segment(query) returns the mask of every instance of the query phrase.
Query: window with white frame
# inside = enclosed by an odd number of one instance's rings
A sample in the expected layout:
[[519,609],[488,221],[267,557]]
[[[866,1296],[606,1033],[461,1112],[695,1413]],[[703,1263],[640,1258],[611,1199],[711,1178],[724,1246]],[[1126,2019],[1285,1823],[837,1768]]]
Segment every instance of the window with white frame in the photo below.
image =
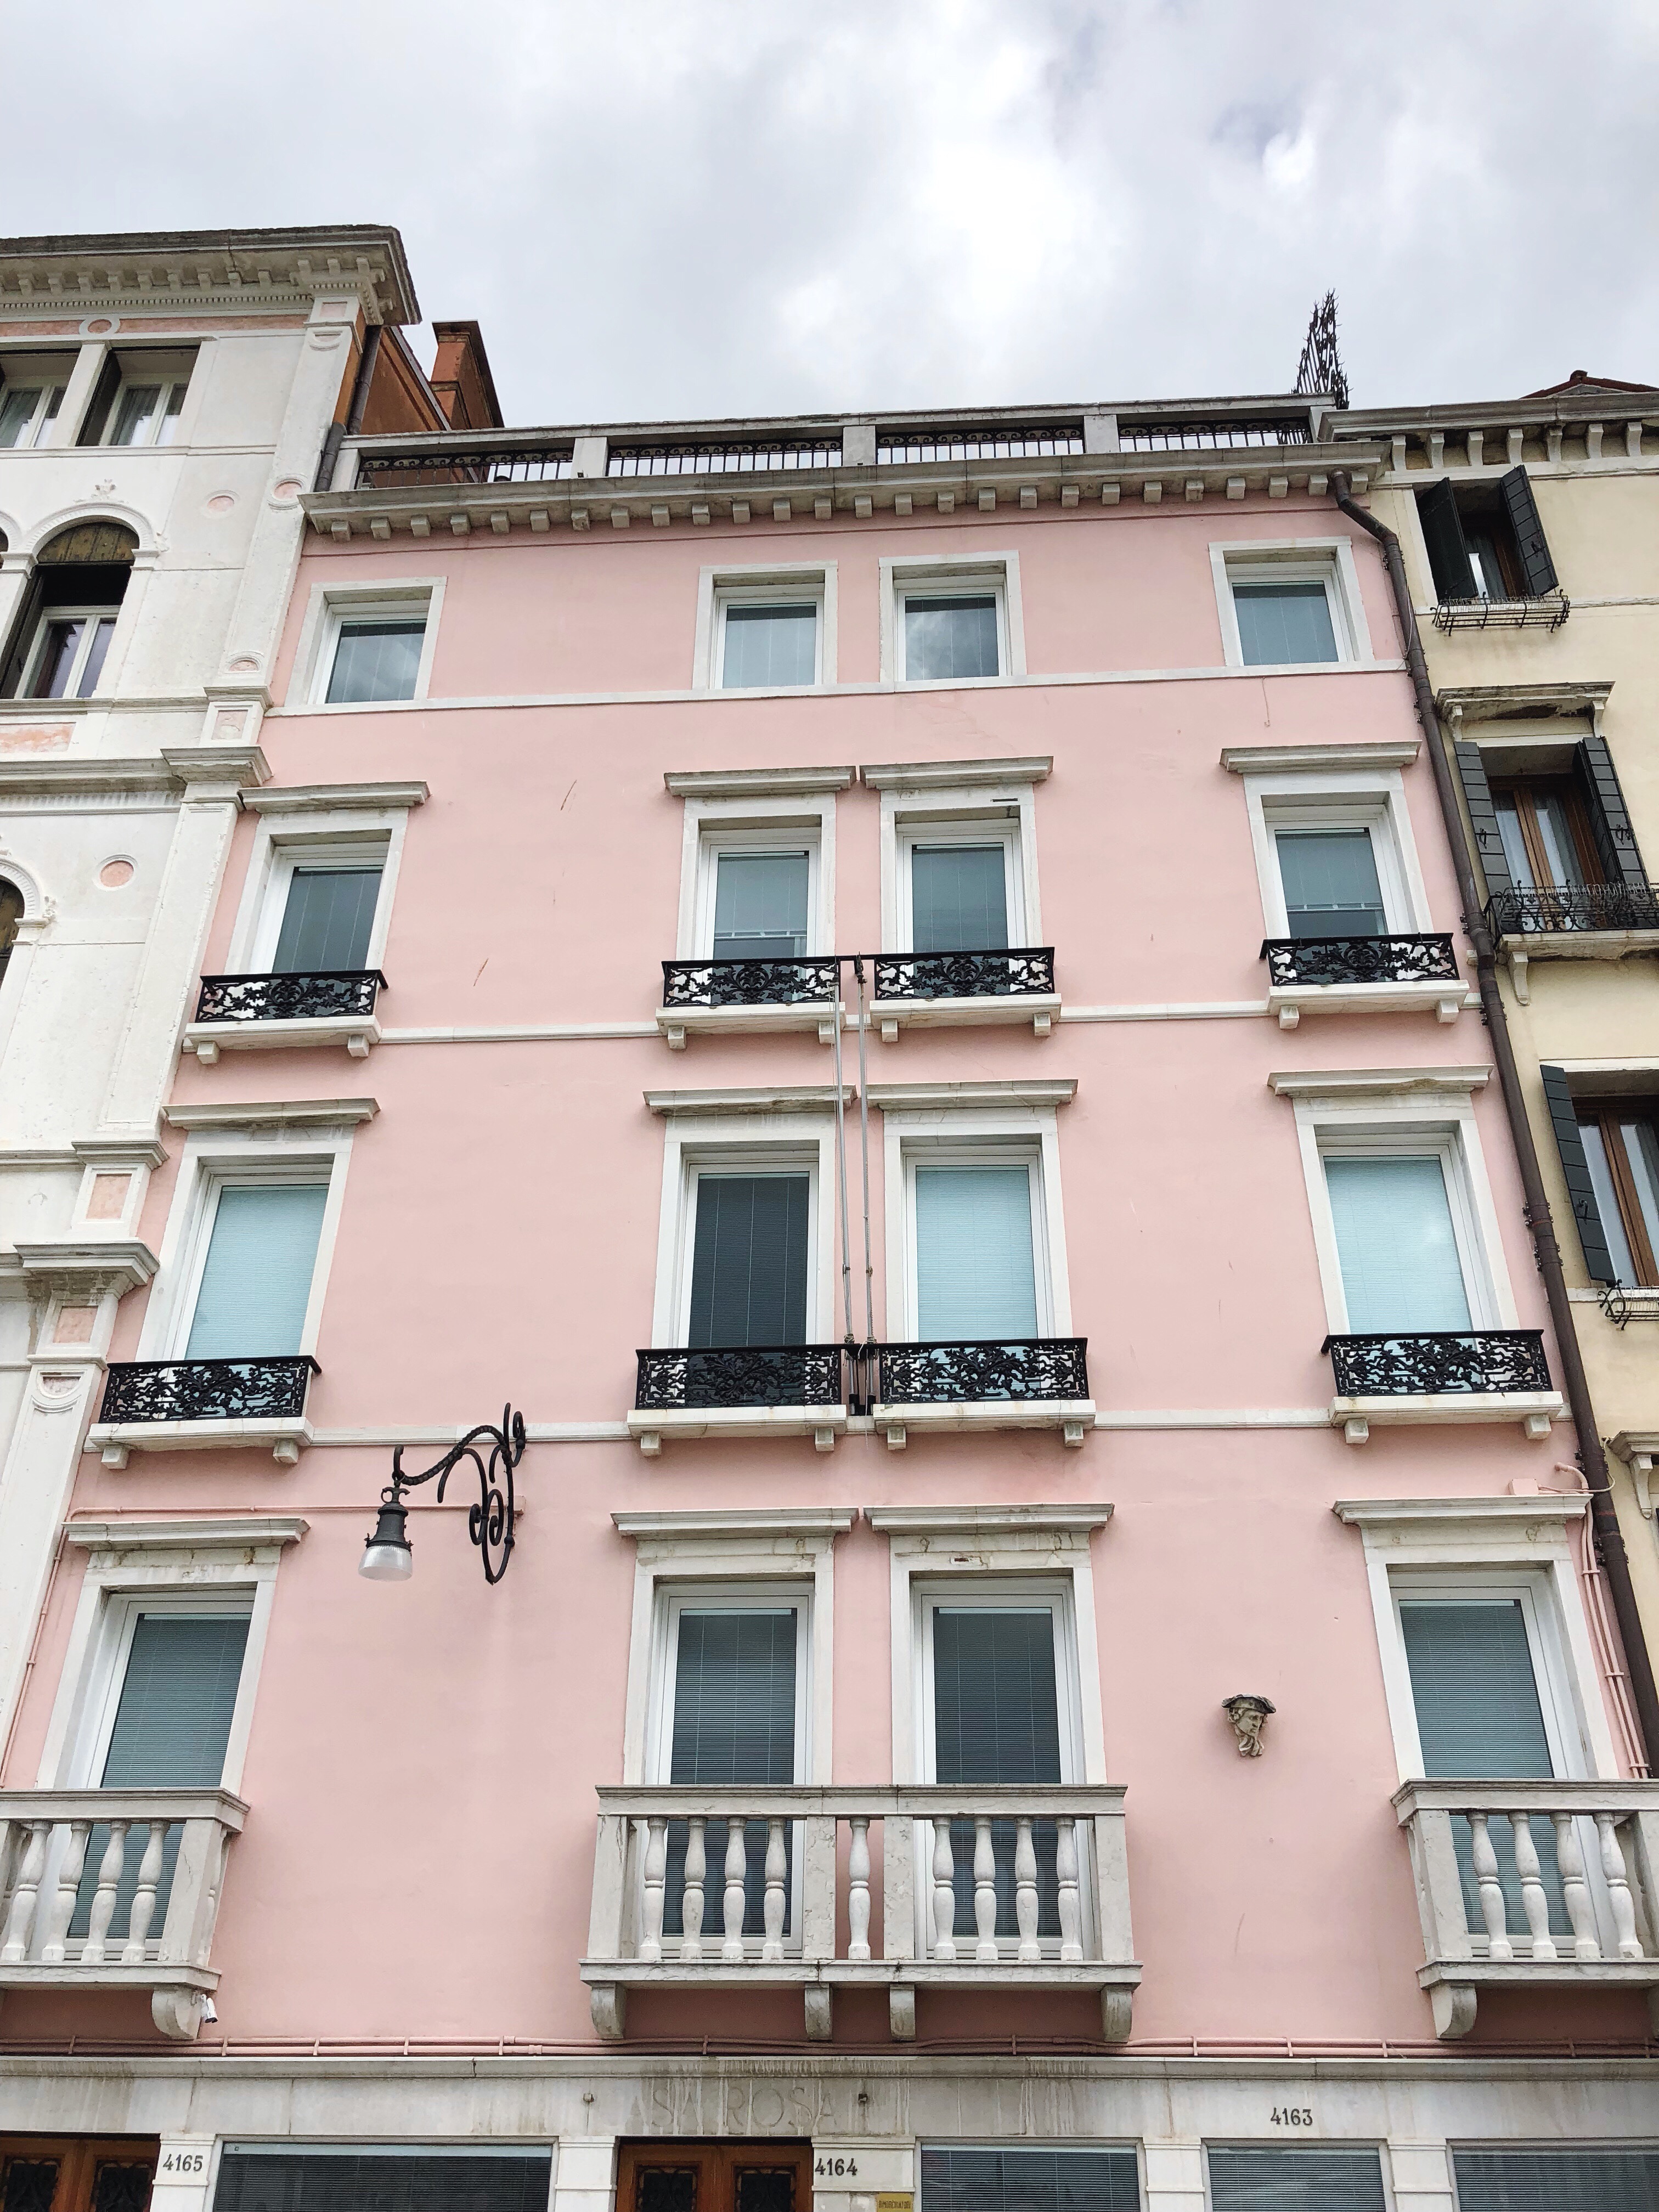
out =
[[330,1192],[328,1173],[296,1169],[290,1177],[215,1178],[206,1193],[196,1237],[180,1356],[190,1358],[276,1358],[296,1355],[303,1349],[318,1253]]
[[816,566],[746,565],[730,569],[703,568],[700,579],[693,679],[695,689],[733,690],[805,688],[834,683],[836,676],[836,563]]
[[1019,619],[1017,556],[1009,555],[929,563],[884,561],[884,677],[903,683],[957,683],[992,680],[1024,672],[1024,653]]
[[[811,1586],[795,1583],[659,1584],[647,1779],[677,1787],[790,1786],[810,1775]],[[744,1936],[763,1935],[767,1823],[760,1818],[744,1824]],[[690,1828],[679,1820],[668,1828],[664,1933],[679,1936]],[[710,1821],[702,1834],[706,1893],[721,1888],[730,1835],[728,1823]],[[797,1933],[799,1857],[792,1822],[787,1830],[786,1941]]]
[[956,2144],[920,2146],[921,2201],[925,2212],[1140,2212],[1141,2197],[1138,2156],[1133,2146],[1065,2145],[1054,2147]]
[[1321,1143],[1321,1158],[1340,1268],[1346,1333],[1460,1332],[1490,1324],[1480,1291],[1475,1231],[1455,1143],[1449,1134],[1427,1133],[1415,1139],[1392,1136],[1365,1141],[1330,1137]]
[[915,1304],[913,1337],[915,1341],[1017,1340],[1054,1334],[1043,1235],[1042,1160],[1036,1146],[1008,1143],[911,1147],[906,1152],[905,1175],[910,1273]]
[[384,838],[339,843],[317,839],[273,845],[268,882],[253,944],[252,974],[314,974],[362,971],[372,966],[371,948],[384,933],[376,927],[387,860],[388,841]]
[[299,666],[310,672],[304,685],[312,704],[349,706],[405,702],[428,696],[441,596],[441,580],[410,579],[393,587],[314,586],[300,646]]
[[1380,2155],[1376,2146],[1301,2144],[1291,2146],[1206,2147],[1211,2212],[1259,2212],[1266,2207],[1316,2207],[1319,2212],[1386,2212]]
[[80,444],[137,447],[166,446],[175,442],[196,356],[194,349],[173,351],[146,349],[117,351],[106,365],[79,441]]
[[34,641],[28,649],[15,696],[33,699],[86,699],[94,692],[112,639],[118,614],[118,605],[105,603],[50,606],[40,617]]
[[690,945],[684,957],[720,959],[785,960],[805,957],[823,945],[821,880],[822,836],[820,817],[781,815],[774,822],[713,817],[700,823],[695,851]]
[[46,444],[59,414],[73,362],[59,358],[22,355],[0,358],[0,450],[25,450]]
[[[1295,941],[1413,935],[1429,928],[1431,920],[1398,767],[1344,773],[1321,768],[1261,775],[1244,772],[1244,786],[1267,936]],[[1223,756],[1241,768],[1243,756]]]
[[814,1268],[814,1162],[770,1158],[695,1160],[689,1167],[690,1265],[686,1272],[685,1344],[695,1348],[793,1346],[805,1343]]
[[864,774],[881,792],[883,949],[919,954],[1026,949],[1042,942],[1035,831],[1035,783],[1006,775],[994,778],[994,763],[960,763],[965,781],[958,787],[904,787],[898,768],[872,767]]
[[1351,545],[1344,539],[1246,546],[1212,545],[1211,550],[1226,662],[1233,666],[1310,666],[1367,659],[1369,653]]

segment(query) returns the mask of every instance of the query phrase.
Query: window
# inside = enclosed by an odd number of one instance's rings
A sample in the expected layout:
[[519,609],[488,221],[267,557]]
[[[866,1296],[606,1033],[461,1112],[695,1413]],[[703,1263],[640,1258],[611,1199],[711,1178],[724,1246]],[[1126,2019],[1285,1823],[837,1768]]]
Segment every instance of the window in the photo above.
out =
[[280,927],[271,963],[271,972],[281,974],[361,971],[366,968],[382,877],[381,865],[316,865],[295,863],[289,869]]
[[1581,794],[1568,779],[1537,779],[1513,783],[1494,783],[1492,787],[1504,853],[1514,884],[1522,889],[1571,889],[1601,880],[1601,872]]
[[911,951],[924,952],[1001,949],[1008,945],[1010,851],[1007,839],[988,843],[965,842],[922,842],[919,836],[910,840]]
[[94,691],[113,634],[118,610],[113,607],[63,608],[43,617],[16,696],[38,699],[87,698]]
[[395,586],[313,586],[295,658],[295,689],[290,695],[290,704],[307,697],[313,705],[363,706],[423,699],[428,692],[443,592],[443,579],[404,579]]
[[1613,1279],[1622,1285],[1659,1287],[1659,1126],[1653,1100],[1626,1103],[1586,1103],[1577,1108],[1577,1121],[1600,1226],[1612,1264]]
[[414,698],[426,628],[424,615],[403,617],[343,617],[339,623],[325,696],[326,703],[362,703]]
[[732,850],[716,851],[713,957],[720,958],[786,959],[800,957],[806,952],[812,854],[804,845],[800,849],[775,852]]
[[301,1352],[329,1187],[326,1178],[313,1182],[217,1182],[211,1192],[199,1241],[202,1255],[182,1356],[190,1358],[251,1358],[292,1356]]
[[1006,1164],[981,1164],[940,1165],[912,1163],[918,1341],[1030,1339],[1039,1334],[1034,1236],[1033,1183],[1039,1169],[1034,1159]]
[[1292,2148],[1209,2148],[1206,2153],[1212,2212],[1386,2212],[1379,2154],[1375,2148],[1310,2146]]
[[811,1175],[805,1171],[733,1174],[696,1170],[695,1173],[695,1220],[687,1342],[692,1347],[799,1345],[805,1341],[811,1237]]
[[77,443],[82,446],[158,447],[170,445],[177,440],[185,400],[196,356],[193,350],[172,352],[147,349],[116,352],[106,364]]
[[1139,2212],[1140,2199],[1138,2156],[1133,2148],[1045,2149],[923,2145],[921,2151],[921,2212]]
[[1369,659],[1370,653],[1351,543],[1344,538],[1245,544],[1215,543],[1209,548],[1226,662],[1231,666],[1314,666]]
[[1525,468],[1516,467],[1496,481],[1455,484],[1446,478],[1417,493],[1418,509],[1437,596],[1441,603],[1476,600],[1508,601],[1541,597],[1558,588],[1557,576]]
[[1243,659],[1246,665],[1334,662],[1340,659],[1328,585],[1322,580],[1302,581],[1234,582],[1232,588]]
[[836,563],[808,568],[757,563],[726,570],[706,567],[700,572],[692,681],[696,690],[811,687],[836,682]]
[[[657,1778],[675,1786],[788,1786],[806,1778],[807,1609],[799,1593],[732,1595],[705,1585],[692,1594],[663,1594],[662,1680],[653,1759]],[[759,1820],[746,1824],[744,1934],[763,1935],[767,1823]],[[689,1828],[681,1821],[670,1824],[665,1899],[665,1934],[679,1935]],[[718,1896],[729,1838],[727,1824],[710,1822],[705,1831],[706,1894]],[[787,1888],[786,1936],[798,1926],[793,1893],[797,1858],[792,1823],[785,1836],[791,1863]]]
[[1279,828],[1273,833],[1290,938],[1301,940],[1328,937],[1376,937],[1389,933],[1371,830],[1368,827],[1322,829]]
[[1649,2212],[1659,2200],[1659,2151],[1651,2148],[1526,2147],[1511,2146],[1453,2151],[1459,2212]]
[[1653,927],[1655,900],[1606,738],[1594,729],[1577,743],[1482,744],[1459,738],[1454,748],[1474,836],[1500,936],[1583,929]]
[[960,683],[994,680],[1025,673],[1017,555],[1009,553],[914,562],[883,558],[882,674],[884,680],[908,683]]
[[732,689],[809,685],[817,682],[819,609],[816,601],[757,603],[727,600],[721,606],[720,689]]
[[40,550],[0,683],[0,695],[27,699],[83,699],[92,696],[103,672],[130,577],[137,539],[120,525],[94,522],[70,526]]
[[22,383],[8,377],[0,385],[0,449],[22,450],[46,444],[51,425],[58,417],[66,386],[64,382]]
[[21,892],[9,881],[0,879],[0,979],[3,977],[9,965],[24,911],[24,901]]
[[370,2203],[386,2212],[548,2212],[551,2152],[548,2149],[376,2145],[371,2151],[348,2145],[230,2144],[222,2155],[213,2201],[217,2212],[358,2212]]
[[997,677],[1000,673],[998,602],[994,593],[907,593],[902,600],[905,678],[911,681],[957,681]]
[[1325,1156],[1324,1169],[1340,1266],[1347,1330],[1353,1334],[1469,1330],[1470,1307],[1449,1179],[1450,1159],[1438,1150],[1425,1154]]
[[919,953],[977,952],[1029,947],[1041,941],[1035,842],[1035,787],[1007,778],[995,786],[916,790],[889,787],[896,771],[879,767],[865,773],[879,780],[882,787],[883,928],[884,950]]

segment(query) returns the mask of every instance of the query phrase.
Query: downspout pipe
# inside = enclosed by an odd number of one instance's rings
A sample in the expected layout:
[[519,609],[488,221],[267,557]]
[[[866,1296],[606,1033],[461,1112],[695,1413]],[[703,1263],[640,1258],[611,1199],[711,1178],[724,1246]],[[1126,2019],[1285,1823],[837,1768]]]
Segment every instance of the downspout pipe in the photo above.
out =
[[1599,1435],[1552,1215],[1498,978],[1494,947],[1480,896],[1421,646],[1398,536],[1354,502],[1346,471],[1333,471],[1328,480],[1339,509],[1379,544],[1385,561],[1443,821],[1455,872],[1466,931],[1474,950],[1478,988],[1521,1176],[1539,1271],[1542,1279],[1590,1504],[1592,1522],[1623,1644],[1629,1683],[1650,1773],[1659,1753],[1659,1697],[1638,1609],[1601,1440]]
[[317,494],[331,490],[338,453],[345,438],[360,431],[382,336],[382,325],[374,324],[368,325],[357,368],[347,418],[343,424],[337,421],[329,424],[322,446],[313,489]]

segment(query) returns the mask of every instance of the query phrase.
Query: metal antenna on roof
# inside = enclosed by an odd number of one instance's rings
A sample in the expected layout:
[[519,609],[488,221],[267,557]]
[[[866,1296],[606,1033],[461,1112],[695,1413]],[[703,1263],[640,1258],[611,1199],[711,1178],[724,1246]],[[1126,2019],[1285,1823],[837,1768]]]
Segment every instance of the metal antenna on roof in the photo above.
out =
[[1346,410],[1350,404],[1349,388],[1339,351],[1336,295],[1333,290],[1316,307],[1311,316],[1293,387],[1297,395],[1331,395],[1337,410]]

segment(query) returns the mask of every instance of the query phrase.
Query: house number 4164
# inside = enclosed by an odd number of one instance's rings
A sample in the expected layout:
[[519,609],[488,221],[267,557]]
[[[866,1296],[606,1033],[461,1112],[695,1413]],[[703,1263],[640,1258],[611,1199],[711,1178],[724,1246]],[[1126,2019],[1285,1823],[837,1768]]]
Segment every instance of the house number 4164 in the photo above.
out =
[[829,2159],[819,2157],[815,2166],[815,2176],[826,2178],[856,2177],[858,2170],[855,2159],[832,2158]]

